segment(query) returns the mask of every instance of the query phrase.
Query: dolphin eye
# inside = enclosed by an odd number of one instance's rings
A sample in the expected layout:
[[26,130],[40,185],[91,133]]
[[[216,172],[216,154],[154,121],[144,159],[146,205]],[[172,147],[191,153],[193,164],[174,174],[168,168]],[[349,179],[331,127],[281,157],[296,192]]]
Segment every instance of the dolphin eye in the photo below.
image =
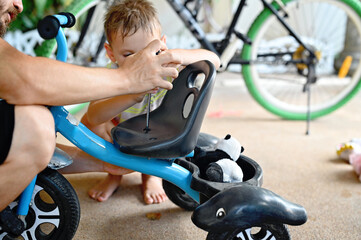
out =
[[226,214],[225,210],[223,208],[219,208],[216,213],[216,217],[219,218],[223,218]]

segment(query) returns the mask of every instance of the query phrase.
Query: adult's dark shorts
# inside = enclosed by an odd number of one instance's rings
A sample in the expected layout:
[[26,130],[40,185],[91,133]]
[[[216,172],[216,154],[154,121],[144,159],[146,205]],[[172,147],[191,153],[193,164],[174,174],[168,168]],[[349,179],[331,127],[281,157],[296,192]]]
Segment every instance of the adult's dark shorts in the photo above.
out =
[[0,100],[0,164],[2,164],[5,160],[8,154],[11,145],[14,127],[14,105],[9,104],[5,101],[4,100]]

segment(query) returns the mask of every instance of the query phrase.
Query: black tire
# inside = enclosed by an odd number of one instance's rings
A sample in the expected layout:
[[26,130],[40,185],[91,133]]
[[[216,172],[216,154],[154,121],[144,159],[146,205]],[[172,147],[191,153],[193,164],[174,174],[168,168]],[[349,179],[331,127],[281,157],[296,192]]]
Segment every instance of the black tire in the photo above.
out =
[[[38,175],[32,200],[29,212],[26,218],[27,228],[22,234],[23,239],[52,240],[69,240],[73,238],[78,226],[80,218],[80,207],[78,198],[76,193],[71,185],[61,174],[54,170],[50,169],[46,169]],[[15,212],[17,207],[17,202],[15,201],[8,206]],[[0,239],[9,239],[6,232],[0,232]]]
[[219,233],[209,232],[207,236],[206,240],[225,240],[242,239],[267,240],[265,239],[287,240],[291,239],[289,232],[286,225],[282,224],[261,224],[259,227],[241,228],[236,229],[233,231],[223,233]]
[[163,179],[163,188],[165,192],[168,197],[173,203],[187,211],[194,211],[199,205],[199,203],[197,202],[181,189],[175,185]]

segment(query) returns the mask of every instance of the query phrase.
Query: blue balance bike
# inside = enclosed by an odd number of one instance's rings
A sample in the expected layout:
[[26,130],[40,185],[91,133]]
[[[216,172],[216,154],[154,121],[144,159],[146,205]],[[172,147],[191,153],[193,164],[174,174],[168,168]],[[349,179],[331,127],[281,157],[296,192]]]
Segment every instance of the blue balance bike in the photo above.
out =
[[[125,168],[162,178],[164,190],[171,201],[184,209],[193,211],[192,220],[196,226],[208,232],[207,240],[224,239],[291,239],[286,225],[301,225],[307,221],[306,211],[302,206],[288,201],[268,190],[261,187],[262,181],[262,170],[256,162],[242,154],[237,162],[244,174],[243,182],[234,183],[212,182],[200,177],[200,169],[189,159],[192,159],[195,147],[208,150],[214,147],[219,139],[208,134],[199,132],[211,95],[216,75],[214,66],[209,61],[200,61],[186,67],[173,82],[173,90],[168,91],[160,107],[150,113],[138,116],[121,123],[112,130],[114,144],[97,136],[76,119],[62,106],[49,107],[55,119],[56,131],[60,133],[77,147],[100,160]],[[10,204],[8,208],[16,219],[1,217],[0,239],[40,239],[63,240],[72,239],[77,229],[80,217],[80,207],[76,193],[68,181],[56,170],[71,164],[72,159],[64,152],[57,148],[48,168],[39,174],[16,200]],[[57,59],[64,62],[67,58],[67,45],[63,30],[64,27],[71,27],[75,22],[75,17],[67,13],[60,13],[43,19],[39,24],[38,29],[41,36],[47,39],[56,38],[58,45]],[[200,82],[200,74],[203,78]],[[22,224],[18,224],[19,219]]]

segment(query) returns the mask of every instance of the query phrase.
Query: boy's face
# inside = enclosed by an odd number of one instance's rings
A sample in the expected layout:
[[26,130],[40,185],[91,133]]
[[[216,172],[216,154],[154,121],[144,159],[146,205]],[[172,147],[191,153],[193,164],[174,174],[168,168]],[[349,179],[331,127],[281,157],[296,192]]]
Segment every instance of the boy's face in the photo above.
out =
[[113,40],[110,47],[110,45],[106,43],[105,46],[107,53],[111,60],[119,65],[121,65],[124,61],[127,56],[134,54],[145,48],[149,43],[156,39],[160,39],[165,43],[165,39],[164,37],[161,39],[160,33],[152,34],[146,32],[141,29],[140,28],[137,32],[130,36],[128,36],[123,39],[118,33],[113,36]]

